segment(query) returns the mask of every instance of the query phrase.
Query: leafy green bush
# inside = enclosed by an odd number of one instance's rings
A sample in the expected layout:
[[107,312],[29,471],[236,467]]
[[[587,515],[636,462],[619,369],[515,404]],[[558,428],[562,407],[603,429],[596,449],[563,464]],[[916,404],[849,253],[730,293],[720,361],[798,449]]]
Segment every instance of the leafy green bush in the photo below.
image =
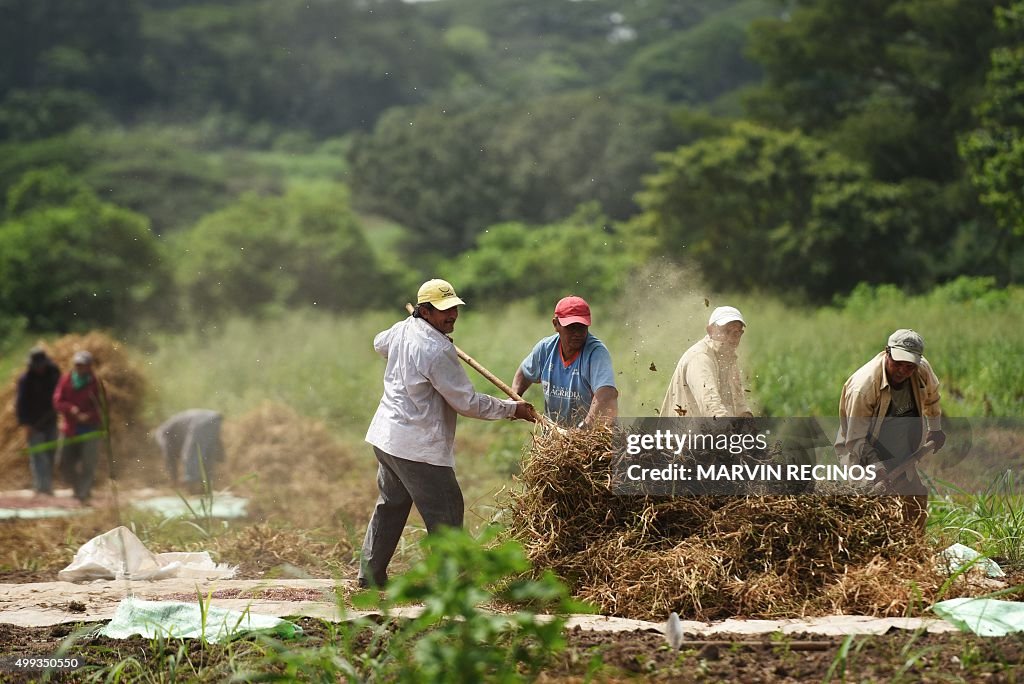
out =
[[25,318],[32,329],[61,331],[131,322],[133,318],[151,305],[169,282],[168,270],[161,259],[156,242],[144,217],[112,204],[102,202],[90,191],[78,185],[61,168],[29,173],[9,192],[7,205],[16,211],[0,228],[0,315],[17,315]]
[[[564,618],[558,617],[541,622],[535,612],[546,609],[559,615],[589,610],[586,606],[570,600],[567,588],[548,571],[536,580],[524,578],[530,567],[522,546],[514,540],[492,545],[496,529],[477,540],[462,530],[448,529],[423,538],[424,558],[411,569],[391,580],[383,603],[375,591],[352,600],[362,607],[380,606],[387,615],[396,603],[413,602],[422,604],[423,612],[417,617],[398,626],[398,631],[390,638],[384,658],[373,664],[402,682],[518,682],[534,678],[551,655],[565,648]],[[506,615],[483,608],[491,600],[522,606],[515,612]]]
[[917,282],[923,277],[923,234],[911,190],[903,185],[881,183],[871,179],[866,169],[831,150],[827,145],[797,132],[782,132],[742,122],[735,124],[728,135],[700,141],[659,156],[659,172],[646,178],[646,188],[637,196],[644,212],[636,221],[641,230],[655,237],[659,251],[673,258],[696,260],[709,284],[720,290],[765,290],[788,294],[799,293],[822,302],[868,278],[874,282]]
[[639,249],[630,236],[614,229],[594,203],[582,207],[571,217],[562,222],[536,227],[515,223],[498,224],[487,229],[477,238],[476,247],[443,265],[440,270],[470,296],[491,301],[530,299],[542,310],[549,309],[559,298],[575,293],[589,300],[605,300],[619,294],[631,267],[637,263]]
[[40,208],[63,206],[73,202],[81,196],[87,203],[89,198],[95,196],[84,181],[68,172],[64,166],[57,165],[27,172],[7,191],[7,217],[14,217]]
[[892,284],[873,285],[862,282],[857,285],[847,296],[837,295],[834,301],[837,307],[844,311],[858,316],[871,317],[881,308],[894,308],[907,298],[907,294],[900,288]]
[[[939,307],[957,304],[967,304],[988,309],[997,309],[1010,303],[1010,290],[998,287],[995,278],[990,276],[961,276],[946,283],[936,286],[926,293],[917,297],[922,304]],[[904,290],[892,284],[873,285],[866,283],[859,283],[847,296],[837,296],[834,301],[836,305],[844,311],[856,315],[868,317],[875,315],[880,309],[897,308],[911,296]]]
[[173,239],[180,283],[194,317],[206,319],[234,312],[265,312],[302,306],[344,311],[365,309],[381,302],[387,293],[377,263],[348,203],[348,192],[342,185],[295,189],[280,197],[244,196],[240,201],[203,219],[196,227]]
[[995,277],[979,277],[961,276],[951,281],[936,287],[928,294],[928,299],[939,305],[953,303],[970,303],[976,306],[992,309],[1004,306],[1010,302],[1010,294],[1009,290],[997,287]]

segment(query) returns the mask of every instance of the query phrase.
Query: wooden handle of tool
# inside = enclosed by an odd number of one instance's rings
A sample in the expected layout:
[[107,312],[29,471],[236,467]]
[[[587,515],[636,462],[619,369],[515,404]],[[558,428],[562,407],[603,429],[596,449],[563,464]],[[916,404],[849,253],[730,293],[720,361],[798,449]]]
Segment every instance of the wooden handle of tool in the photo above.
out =
[[923,445],[905,462],[901,466],[886,474],[882,482],[890,483],[896,480],[905,473],[916,467],[925,456],[934,451],[936,444],[932,441],[928,441]]
[[884,477],[871,488],[871,494],[881,494],[887,491],[886,487],[894,482],[905,473],[916,466],[924,456],[934,451],[936,444],[932,441],[928,441],[915,452],[899,467],[890,472],[887,472]]
[[[457,355],[466,363],[515,401],[526,401],[518,394],[507,384],[467,354],[456,345],[454,345]],[[536,418],[535,422],[539,422],[549,426],[554,424],[548,417],[541,414],[534,409],[533,413]],[[407,303],[406,308],[411,315],[415,309],[411,303]]]

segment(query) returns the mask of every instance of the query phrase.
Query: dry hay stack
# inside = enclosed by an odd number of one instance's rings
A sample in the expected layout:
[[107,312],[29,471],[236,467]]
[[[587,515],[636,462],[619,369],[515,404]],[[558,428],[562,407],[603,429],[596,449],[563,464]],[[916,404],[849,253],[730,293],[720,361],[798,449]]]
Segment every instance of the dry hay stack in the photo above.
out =
[[[230,484],[239,494],[251,497],[250,514],[259,518],[275,517],[308,527],[316,527],[333,523],[364,524],[369,515],[376,493],[372,472],[368,476],[359,468],[353,473],[354,458],[321,421],[299,415],[288,406],[266,402],[240,417],[225,419],[223,435],[228,465],[218,476],[218,486]],[[355,475],[354,483],[347,481]]]
[[524,544],[536,569],[550,568],[569,583],[576,596],[596,604],[606,614],[639,619],[663,620],[672,610],[690,619],[719,619],[734,616],[769,618],[845,613],[897,616],[934,600],[943,581],[931,561],[932,553],[900,519],[901,503],[896,497],[833,496],[625,496],[612,493],[611,484],[614,452],[612,427],[537,436],[525,459],[520,488],[510,494],[510,533]]
[[[147,431],[140,419],[142,405],[146,392],[145,378],[131,359],[125,345],[100,332],[90,332],[84,335],[66,335],[51,343],[39,342],[63,373],[71,370],[73,353],[80,350],[90,351],[94,358],[94,370],[104,384],[108,400],[112,444],[122,476],[129,476],[140,471],[135,467],[129,468],[128,464],[136,465],[146,451],[142,449]],[[10,486],[31,487],[28,457],[21,451],[25,446],[24,431],[17,423],[15,411],[16,381],[26,368],[21,365],[0,393],[0,465]],[[96,472],[101,476],[108,471],[102,449]]]

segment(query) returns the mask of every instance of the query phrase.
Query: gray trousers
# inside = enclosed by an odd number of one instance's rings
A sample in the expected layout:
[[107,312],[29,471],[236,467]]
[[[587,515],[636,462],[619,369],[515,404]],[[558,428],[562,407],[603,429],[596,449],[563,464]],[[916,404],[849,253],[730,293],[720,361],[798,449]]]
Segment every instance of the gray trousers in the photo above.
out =
[[84,503],[90,499],[94,480],[99,448],[99,438],[86,441],[62,445],[60,452],[60,468],[64,480],[73,487],[74,494],[77,499]]
[[[48,494],[53,494],[53,474],[55,462],[55,447],[41,452],[30,454],[30,466],[34,490],[39,493]],[[40,430],[33,428],[27,442],[30,447],[49,442],[56,441],[58,435],[56,425]]]
[[428,533],[434,532],[439,526],[462,527],[464,515],[464,499],[453,468],[397,458],[373,447],[378,463],[377,483],[380,492],[363,542],[359,578],[360,585],[383,586],[387,580],[387,568],[396,550],[413,504],[415,504],[426,525]]

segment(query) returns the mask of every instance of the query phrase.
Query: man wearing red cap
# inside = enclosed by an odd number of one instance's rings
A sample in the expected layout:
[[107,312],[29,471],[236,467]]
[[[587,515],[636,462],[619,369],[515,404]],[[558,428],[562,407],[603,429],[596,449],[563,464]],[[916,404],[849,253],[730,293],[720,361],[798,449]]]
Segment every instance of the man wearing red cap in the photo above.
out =
[[588,331],[592,321],[590,308],[585,300],[577,296],[567,296],[557,303],[552,321],[556,333],[539,341],[517,370],[511,387],[521,396],[533,384],[539,382],[543,389],[546,416],[561,424],[573,426],[587,426],[597,419],[614,419],[617,415],[617,391],[614,381],[614,373],[609,351],[601,341]]

